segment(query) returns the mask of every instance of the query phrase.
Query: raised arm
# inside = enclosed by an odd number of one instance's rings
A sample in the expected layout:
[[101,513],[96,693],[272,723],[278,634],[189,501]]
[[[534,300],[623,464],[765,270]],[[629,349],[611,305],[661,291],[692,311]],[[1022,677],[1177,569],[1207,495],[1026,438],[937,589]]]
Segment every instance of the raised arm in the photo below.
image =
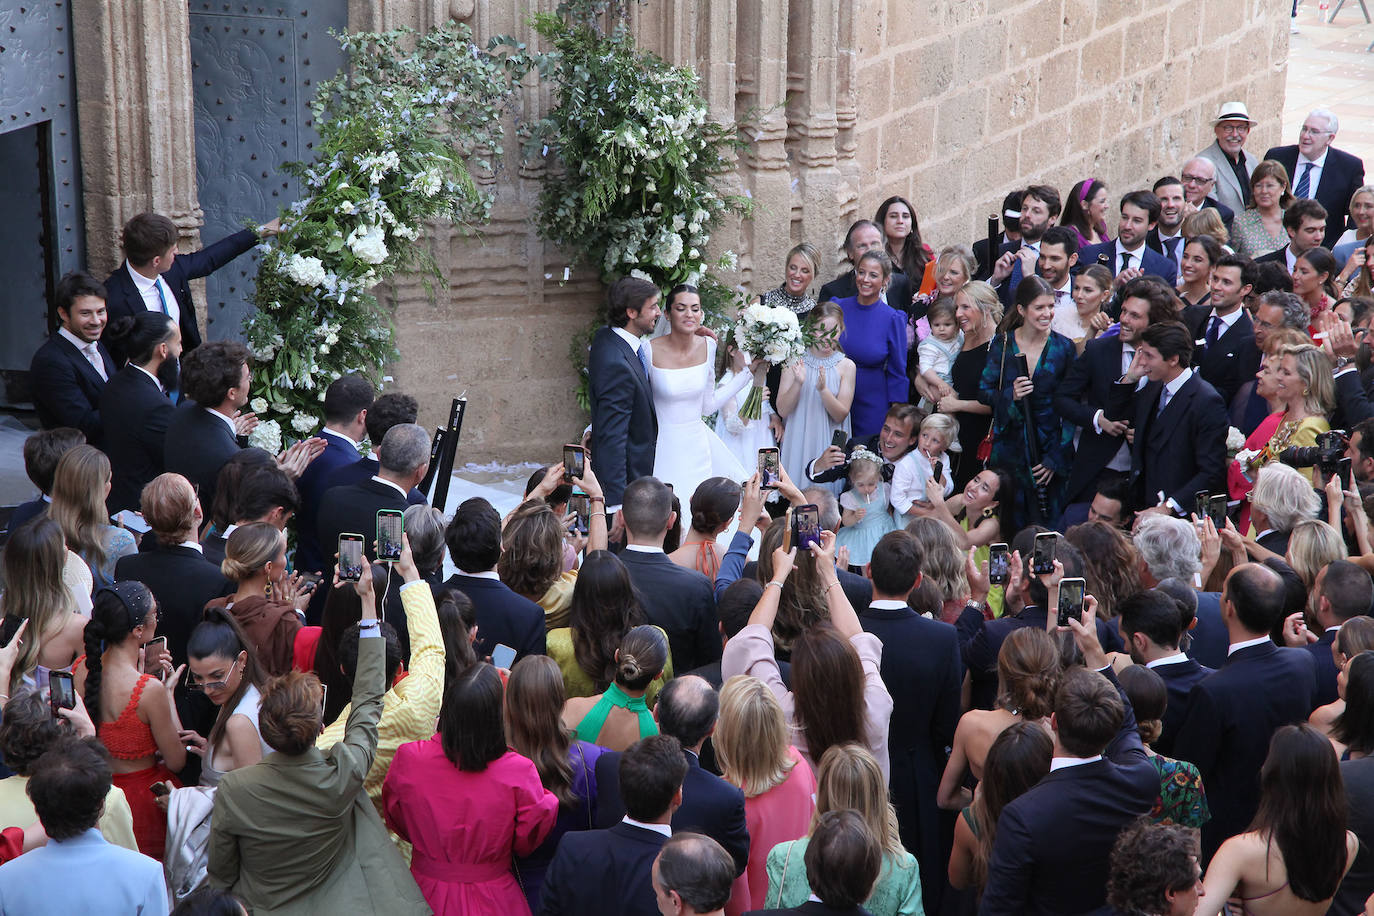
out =
[[[848,639],[863,633],[857,614],[847,598],[838,579],[835,563],[835,534],[828,530],[822,530],[820,543],[811,546],[811,551],[816,563],[818,575],[825,591],[830,619],[839,634]],[[774,610],[776,613],[776,601],[774,601]]]

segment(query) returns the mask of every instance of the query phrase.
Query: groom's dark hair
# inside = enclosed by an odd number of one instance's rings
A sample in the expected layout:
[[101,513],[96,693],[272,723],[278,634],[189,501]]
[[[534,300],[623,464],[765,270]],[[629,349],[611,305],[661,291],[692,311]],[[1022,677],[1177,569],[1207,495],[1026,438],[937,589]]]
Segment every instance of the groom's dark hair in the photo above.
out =
[[636,536],[655,536],[666,528],[672,512],[672,494],[668,487],[656,478],[649,476],[640,478],[626,486],[623,496],[622,512],[626,528]]
[[614,327],[625,327],[629,319],[628,310],[639,311],[647,300],[660,294],[660,290],[651,282],[635,277],[624,277],[614,283],[609,292],[608,324]]

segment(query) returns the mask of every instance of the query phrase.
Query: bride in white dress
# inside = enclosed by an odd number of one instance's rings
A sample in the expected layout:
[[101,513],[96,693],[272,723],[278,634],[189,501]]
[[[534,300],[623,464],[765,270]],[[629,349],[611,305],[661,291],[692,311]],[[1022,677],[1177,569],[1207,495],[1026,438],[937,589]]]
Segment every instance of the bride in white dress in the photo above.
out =
[[738,373],[730,385],[715,389],[716,340],[696,335],[705,318],[696,287],[681,285],[670,291],[665,309],[669,332],[651,341],[652,355],[650,378],[658,424],[654,476],[673,487],[685,510],[700,482],[719,475],[741,482],[753,473],[753,469],[744,467],[717,435],[708,427],[703,418],[717,412],[723,404],[744,390],[757,374],[761,383],[768,364],[757,359],[749,371]]

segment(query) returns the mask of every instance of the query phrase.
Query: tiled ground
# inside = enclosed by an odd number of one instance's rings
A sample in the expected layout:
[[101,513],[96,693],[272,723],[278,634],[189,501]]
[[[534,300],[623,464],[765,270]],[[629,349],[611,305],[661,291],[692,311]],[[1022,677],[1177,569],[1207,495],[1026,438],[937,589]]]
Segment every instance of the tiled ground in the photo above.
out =
[[[1291,34],[1283,136],[1284,143],[1296,143],[1299,129],[1308,112],[1315,107],[1326,107],[1335,111],[1342,123],[1334,145],[1364,159],[1368,177],[1374,172],[1374,53],[1365,50],[1374,40],[1374,25],[1366,23],[1358,0],[1348,0],[1330,24],[1320,10],[1320,0],[1304,0],[1297,11],[1298,34]],[[1374,16],[1374,0],[1364,1]],[[1340,0],[1330,0],[1331,10],[1335,9]]]

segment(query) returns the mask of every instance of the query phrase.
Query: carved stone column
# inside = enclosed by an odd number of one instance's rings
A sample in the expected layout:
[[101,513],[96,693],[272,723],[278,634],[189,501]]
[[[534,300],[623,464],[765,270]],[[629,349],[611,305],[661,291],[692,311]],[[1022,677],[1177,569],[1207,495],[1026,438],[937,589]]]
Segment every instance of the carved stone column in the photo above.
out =
[[788,71],[788,0],[759,0],[739,6],[737,96],[740,116],[746,119],[743,129],[746,144],[738,171],[755,204],[754,217],[741,226],[741,266],[744,279],[755,296],[782,282],[784,255],[792,243],[791,228],[794,200],[786,146],[788,124],[786,111]]

